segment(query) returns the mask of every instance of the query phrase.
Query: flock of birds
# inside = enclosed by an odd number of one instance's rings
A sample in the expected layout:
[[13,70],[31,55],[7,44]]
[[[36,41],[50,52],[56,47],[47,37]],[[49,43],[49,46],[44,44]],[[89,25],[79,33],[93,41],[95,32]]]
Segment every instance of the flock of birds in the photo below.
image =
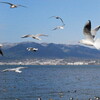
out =
[[[89,19],[88,21],[85,25],[83,29],[83,33],[85,37],[85,39],[80,40],[79,43],[81,43],[85,45],[92,46],[93,46],[97,49],[100,49],[100,44],[99,46],[100,42],[100,38],[95,39],[96,34],[97,32],[100,28],[100,26],[97,26],[95,29],[91,30],[91,22]],[[63,25],[57,26],[51,30],[64,29],[65,25],[65,24],[62,18],[58,16],[52,16],[49,18],[54,18],[59,20],[63,23],[61,24]],[[25,35],[21,37],[24,38],[30,37],[34,39],[41,40],[40,36],[47,36],[49,35],[41,34],[32,35],[34,34],[30,35],[32,34],[27,34],[29,35]],[[15,4],[7,2],[0,2],[1,3],[7,4],[10,5],[10,8],[25,7],[27,7],[19,4]],[[27,50],[30,51],[37,51],[38,49],[39,48],[28,47]],[[3,53],[1,49],[0,49],[0,53],[3,57]],[[2,44],[0,44],[0,48],[2,47]]]
[[[37,40],[41,40],[40,36],[49,36],[45,34],[34,34],[36,35],[32,34],[28,34],[21,37],[22,38],[26,38],[30,37]],[[49,18],[55,17],[53,18],[59,19],[62,23],[62,25],[61,26],[57,26],[51,30],[64,29],[65,24],[64,23],[63,19],[61,17],[57,16],[52,16]],[[26,49],[29,51],[35,51],[35,52],[39,49],[37,48],[30,47]]]

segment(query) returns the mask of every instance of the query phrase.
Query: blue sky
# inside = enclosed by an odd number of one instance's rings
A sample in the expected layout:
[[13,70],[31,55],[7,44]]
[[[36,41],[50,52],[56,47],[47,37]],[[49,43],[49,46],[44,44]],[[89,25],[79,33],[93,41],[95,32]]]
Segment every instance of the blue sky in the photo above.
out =
[[[65,44],[69,42],[79,41],[80,39],[84,38],[83,31],[84,24],[88,21],[86,20],[91,20],[92,24],[92,28],[94,28],[99,25],[100,25],[100,0],[0,0],[0,1],[11,2],[9,3],[19,4],[27,6],[27,8],[20,7],[18,8],[10,9],[8,4],[0,3],[0,41],[1,43],[6,42],[18,42],[31,41],[36,42],[59,43],[63,43]],[[48,37],[40,37],[43,39],[40,41],[29,38],[26,38],[24,39],[20,37],[27,34],[40,34],[38,33],[47,34],[48,34]],[[51,16],[60,16],[64,21],[66,25],[64,30],[58,30],[52,31],[52,29],[56,26],[61,25],[61,23],[60,21],[53,18],[50,19]],[[97,37],[100,37],[100,31],[98,31]]]

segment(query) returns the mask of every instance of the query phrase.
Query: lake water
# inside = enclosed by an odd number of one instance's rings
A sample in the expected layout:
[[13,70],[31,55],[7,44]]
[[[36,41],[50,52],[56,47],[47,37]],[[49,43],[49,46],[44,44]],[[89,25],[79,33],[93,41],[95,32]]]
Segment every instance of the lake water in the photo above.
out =
[[[94,96],[100,96],[100,66],[89,65],[87,66],[49,66],[40,66],[42,65],[37,66],[29,65],[25,66],[11,65],[4,65],[0,67],[0,100],[37,100],[37,98],[41,97],[42,99],[43,100],[47,100],[51,99],[56,100],[69,100],[69,98],[73,97],[74,99],[75,100],[78,98],[78,100],[88,100],[88,98],[94,98]],[[10,72],[1,72],[3,70],[9,68],[15,68],[18,67],[28,67],[24,69],[20,69],[22,70],[22,73]]]

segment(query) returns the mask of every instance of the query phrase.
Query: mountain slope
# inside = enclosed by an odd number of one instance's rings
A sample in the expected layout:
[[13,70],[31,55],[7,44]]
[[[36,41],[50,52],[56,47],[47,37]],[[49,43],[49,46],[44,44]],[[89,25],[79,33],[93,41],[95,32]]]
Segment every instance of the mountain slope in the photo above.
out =
[[[0,59],[1,61],[6,60],[6,61],[9,60],[17,60],[26,59],[41,58],[71,58],[75,57],[73,58],[92,59],[99,59],[100,57],[100,51],[98,50],[83,46],[79,45],[73,45],[57,44],[52,43],[46,44],[42,43],[28,42],[24,42],[20,43],[17,43],[10,46],[10,44],[6,45],[5,44],[3,49],[2,47],[2,49],[4,53],[4,57],[0,56]],[[25,49],[28,47],[34,47],[40,49],[36,52],[30,52]]]

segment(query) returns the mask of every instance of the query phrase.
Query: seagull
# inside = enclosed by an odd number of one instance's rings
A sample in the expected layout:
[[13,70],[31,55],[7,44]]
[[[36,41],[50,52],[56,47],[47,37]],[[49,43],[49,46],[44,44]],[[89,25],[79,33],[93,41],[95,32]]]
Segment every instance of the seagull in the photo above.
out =
[[18,72],[16,73],[20,73],[23,72],[19,70],[22,69],[27,68],[25,67],[18,67],[16,68],[8,69],[2,70],[2,72],[13,71]]
[[51,30],[63,29],[64,29],[64,25],[60,26],[57,26],[53,29]]
[[100,100],[100,97],[96,97],[95,95],[94,99],[96,100]]
[[30,47],[26,49],[29,51],[35,51],[35,53],[38,49],[39,48],[34,48]]
[[98,27],[91,31],[91,21],[89,19],[88,21],[85,25],[83,29],[83,33],[85,37],[86,38],[81,40],[78,42],[86,45],[93,46],[97,49],[100,49],[100,38],[94,39],[95,36],[97,31],[99,30],[99,27]]
[[20,38],[24,38],[31,37],[38,40],[42,40],[38,37],[41,36],[47,36],[49,35],[41,34],[32,35],[28,34],[30,35],[25,35]]
[[9,4],[10,6],[10,8],[17,8],[18,6],[25,7],[26,7],[26,6],[14,4],[7,2],[0,2],[1,3]]
[[65,25],[64,22],[61,17],[57,16],[52,16],[49,18],[55,17],[56,19],[60,19],[63,24],[64,25]]

